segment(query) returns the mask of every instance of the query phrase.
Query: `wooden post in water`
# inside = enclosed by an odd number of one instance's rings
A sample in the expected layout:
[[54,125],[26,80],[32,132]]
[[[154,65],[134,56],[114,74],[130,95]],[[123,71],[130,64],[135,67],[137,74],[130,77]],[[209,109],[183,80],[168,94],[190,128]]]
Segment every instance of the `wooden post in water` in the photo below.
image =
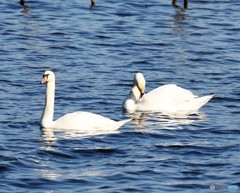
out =
[[29,6],[25,4],[25,0],[20,0],[19,3],[23,6],[24,10],[22,12],[27,14],[29,9]]
[[96,4],[96,0],[91,0],[91,6],[95,6]]
[[188,7],[188,0],[184,0],[184,9],[187,9]]
[[172,3],[172,5],[176,7],[177,5],[177,0],[173,0]]
[[[184,0],[184,9],[187,9],[188,7],[188,0]],[[179,7],[177,4],[177,0],[173,0],[172,3],[173,6],[175,7]]]
[[23,7],[25,4],[25,0],[20,0],[19,4],[20,3]]

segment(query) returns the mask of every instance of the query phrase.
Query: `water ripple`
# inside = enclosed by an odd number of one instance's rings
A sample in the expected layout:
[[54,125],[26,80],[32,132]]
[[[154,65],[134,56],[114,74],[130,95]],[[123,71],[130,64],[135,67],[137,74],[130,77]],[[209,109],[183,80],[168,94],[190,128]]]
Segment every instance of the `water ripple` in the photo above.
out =
[[[239,185],[239,128],[240,122],[238,118],[239,112],[239,27],[238,23],[240,3],[235,0],[191,1],[187,10],[173,8],[170,2],[161,2],[156,0],[123,2],[108,0],[103,2],[97,1],[97,6],[90,8],[90,1],[26,1],[30,8],[27,12],[16,2],[0,3],[1,12],[0,67],[1,74],[0,81],[0,127],[1,151],[0,158],[1,192],[70,192],[142,192],[206,192],[211,184],[228,185],[234,184]],[[137,113],[133,115],[123,114],[121,106],[131,87],[134,73],[143,71],[146,78],[148,91],[164,84],[175,83],[200,95],[215,93],[214,98],[197,113],[186,117],[170,117],[157,113]],[[97,135],[77,133],[55,133],[51,130],[40,131],[39,123],[44,103],[45,86],[38,84],[45,69],[52,69],[56,74],[55,119],[69,112],[82,110],[98,113],[118,121],[130,116],[134,120],[114,133],[101,133]]]

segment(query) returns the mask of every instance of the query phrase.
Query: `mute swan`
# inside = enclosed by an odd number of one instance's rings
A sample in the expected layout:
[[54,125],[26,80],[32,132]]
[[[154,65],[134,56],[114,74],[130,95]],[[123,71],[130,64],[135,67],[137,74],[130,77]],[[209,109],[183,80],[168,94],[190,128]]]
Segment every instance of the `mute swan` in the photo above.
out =
[[47,83],[46,84],[46,92],[45,107],[42,115],[41,122],[41,127],[46,128],[51,128],[55,130],[56,131],[64,131],[75,130],[79,132],[86,132],[90,131],[92,132],[97,131],[95,132],[102,131],[112,131],[116,130],[126,123],[130,121],[131,119],[119,121],[115,121],[100,115],[95,114],[87,112],[82,112],[82,111],[70,113],[65,115],[54,121],[53,120],[54,110],[55,88],[55,76],[53,72],[48,70],[44,72],[42,80],[41,79],[41,84]]
[[142,73],[136,73],[134,78],[134,82],[132,88],[123,104],[124,110],[130,113],[137,111],[149,111],[160,112],[167,115],[174,114],[187,114],[194,113],[210,100],[214,95],[202,96],[204,97],[199,97],[195,95],[190,91],[173,84],[169,84],[161,86],[153,90],[146,94],[144,92],[146,83],[144,77]]

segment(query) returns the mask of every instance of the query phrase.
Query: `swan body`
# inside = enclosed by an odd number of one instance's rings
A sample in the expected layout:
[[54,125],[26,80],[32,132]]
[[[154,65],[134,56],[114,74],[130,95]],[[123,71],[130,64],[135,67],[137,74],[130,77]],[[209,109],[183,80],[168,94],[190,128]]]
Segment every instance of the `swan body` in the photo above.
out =
[[69,130],[77,130],[83,132],[88,132],[89,130],[98,131],[107,131],[116,130],[126,123],[130,121],[131,120],[115,121],[97,114],[87,112],[79,111],[77,112],[69,113],[61,117],[52,123],[54,124],[51,126],[59,131],[63,130],[63,132],[66,128]]
[[42,84],[46,82],[46,96],[45,105],[41,120],[41,127],[44,128],[51,128],[55,130],[53,131],[65,131],[74,130],[79,132],[96,131],[112,131],[116,130],[126,123],[130,121],[131,119],[124,120],[120,121],[115,121],[97,114],[82,111],[70,113],[65,115],[54,121],[53,122],[54,111],[55,89],[55,75],[52,71],[46,70],[41,81]]
[[174,84],[169,84],[161,86],[153,90],[146,94],[144,94],[146,82],[142,73],[136,73],[133,84],[132,88],[123,104],[124,110],[131,113],[137,111],[149,111],[160,112],[164,114],[189,114],[197,111],[213,97],[213,95],[203,96],[204,97],[199,97],[195,95],[190,91],[180,87]]

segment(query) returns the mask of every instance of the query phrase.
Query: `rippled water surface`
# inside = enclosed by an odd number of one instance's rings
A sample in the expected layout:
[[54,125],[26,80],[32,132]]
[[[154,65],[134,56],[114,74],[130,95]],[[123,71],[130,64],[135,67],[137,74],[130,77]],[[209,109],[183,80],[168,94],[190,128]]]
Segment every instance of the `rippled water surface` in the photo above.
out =
[[[26,1],[30,9],[24,11],[17,1],[0,1],[1,18],[0,27],[0,151],[0,192],[42,192],[46,193],[85,192],[186,192],[210,192],[210,185],[240,185],[240,158],[239,154],[240,134],[240,78],[239,74],[240,68],[240,4],[239,0],[203,1],[192,0],[189,4],[189,9],[185,10],[173,8],[170,1],[149,0],[115,1],[110,0],[98,1],[95,7],[90,8],[90,2],[74,0],[70,1],[51,0],[37,1]],[[97,135],[74,135],[63,133],[55,133],[56,141],[45,140],[39,128],[39,122],[44,104],[45,86],[38,84],[45,69],[51,69],[57,74],[56,86],[55,119],[66,113],[80,110],[94,112],[118,120],[124,119],[129,116],[122,112],[121,105],[132,84],[134,73],[140,71],[144,73],[147,83],[147,91],[168,83],[175,83],[200,95],[215,93],[214,98],[200,110],[199,115],[177,118],[169,117],[158,114],[136,114],[134,120],[124,126],[117,133],[104,133]]]

